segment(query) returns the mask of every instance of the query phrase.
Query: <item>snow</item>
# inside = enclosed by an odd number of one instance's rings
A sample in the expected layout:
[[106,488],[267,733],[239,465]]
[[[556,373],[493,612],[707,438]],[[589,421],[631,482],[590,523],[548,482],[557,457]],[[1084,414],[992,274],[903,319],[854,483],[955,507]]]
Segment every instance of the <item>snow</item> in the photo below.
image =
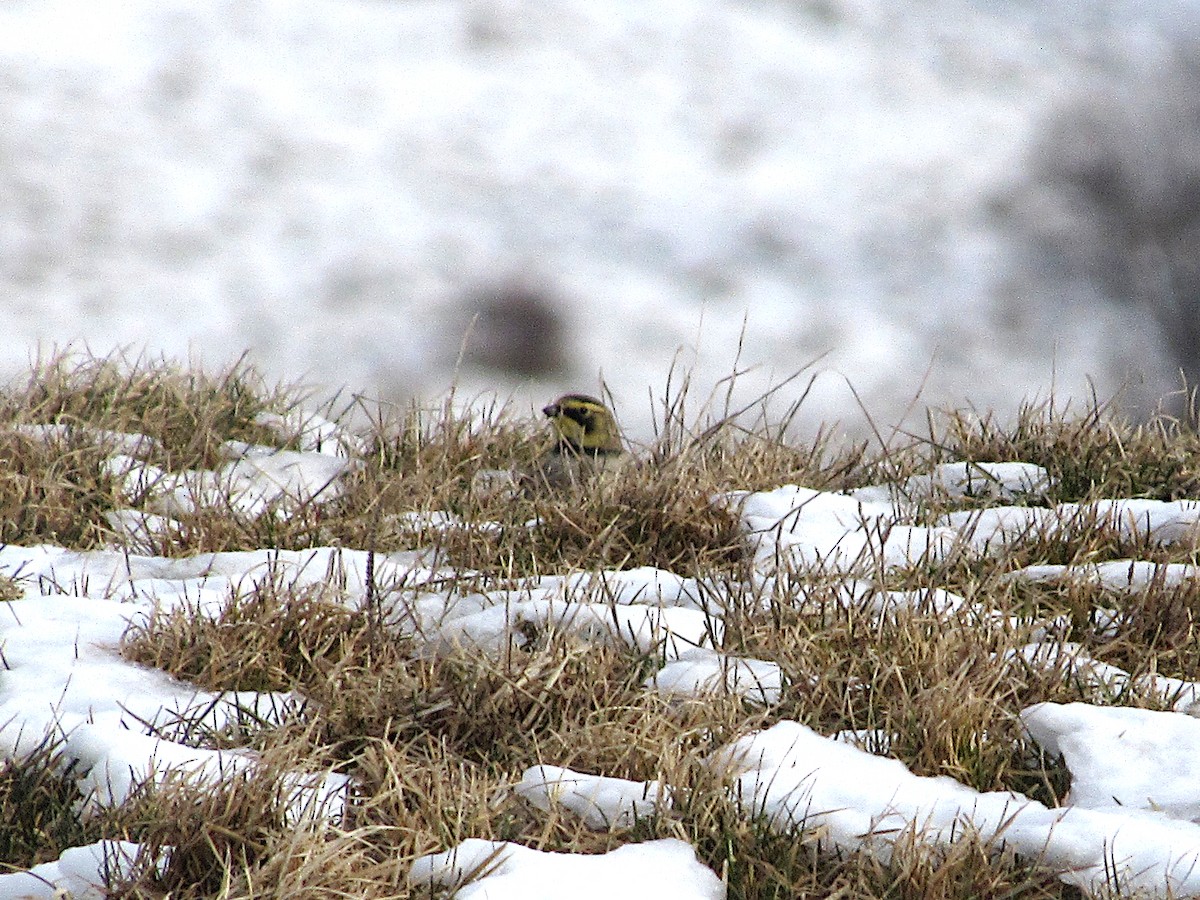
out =
[[[200,692],[156,670],[121,662],[114,649],[121,635],[135,619],[146,614],[149,605],[107,600],[102,595],[82,593],[77,597],[43,596],[35,586],[21,599],[0,606],[0,627],[7,666],[0,694],[0,745],[10,754],[34,748],[44,733],[51,728],[71,733],[73,725],[90,723],[90,728],[117,736],[130,727],[167,728],[181,721],[193,721],[219,730],[236,721],[240,711],[267,717],[290,706],[295,699],[287,695],[274,695]],[[0,571],[12,573],[6,564],[14,548],[8,547]]]
[[116,880],[128,877],[132,874],[140,846],[130,842],[105,840],[84,846],[66,849],[58,860],[38,865],[27,871],[0,874],[0,897],[4,900],[58,900],[64,896],[76,900],[103,900],[108,897],[106,873]]
[[561,586],[564,597],[575,599],[588,599],[593,596],[611,603],[623,605],[638,603],[686,608],[705,611],[714,606],[720,608],[726,602],[722,592],[717,586],[650,566],[643,566],[624,570],[594,573],[575,573],[563,579],[552,577],[544,579],[539,584],[544,587]]
[[[692,367],[696,386],[743,369],[735,394],[749,397],[820,356],[803,421],[845,420],[857,397],[873,419],[893,424],[922,401],[1009,410],[1055,383],[1056,398],[1102,396],[1145,376],[1144,401],[1174,387],[1176,367],[1147,311],[1106,302],[1103,288],[1024,270],[1014,235],[990,212],[1011,195],[1040,125],[1057,102],[1161,66],[1197,22],[1195,3],[1002,5],[942,0],[901,11],[883,3],[755,4],[504,0],[134,2],[53,0],[0,7],[0,330],[0,373],[25,368],[30,347],[81,340],[100,355],[120,346],[228,363],[246,351],[272,375],[362,385],[389,398],[498,389],[531,406],[604,377],[634,439],[652,433],[641,396],[664,389],[672,366]],[[891,590],[892,575],[956,555],[991,557],[1029,540],[1104,528],[1126,544],[1131,559],[1023,568],[1004,577],[1032,582],[1083,580],[1122,595],[1194,582],[1195,565],[1137,559],[1135,548],[1194,546],[1200,536],[1200,502],[1113,498],[1092,503],[951,510],[933,525],[913,519],[917,501],[1038,503],[1049,482],[1037,465],[953,462],[906,480],[839,494],[793,485],[713,499],[738,515],[756,568],[745,592],[659,569],[551,575],[514,588],[461,595],[438,589],[432,561],[416,551],[373,561],[390,626],[430,655],[460,649],[502,654],[551,634],[653,659],[644,687],[678,703],[723,693],[761,707],[780,703],[790,688],[778,663],[725,652],[723,617],[746,597],[805,605],[792,575],[837,580],[841,602],[881,619],[915,613],[982,627],[1015,627],[981,604],[942,590]],[[52,546],[0,547],[0,572],[17,580],[23,596],[0,604],[0,752],[19,759],[52,734],[84,793],[83,816],[122,801],[138,783],[180,773],[204,783],[256,766],[253,753],[193,746],[192,731],[287,718],[304,699],[290,694],[204,691],[118,656],[120,635],[158,609],[209,615],[264,580],[322,588],[330,602],[357,604],[366,593],[367,552],[349,548],[158,556],[191,514],[287,517],[335,499],[363,446],[319,415],[261,417],[293,450],[229,443],[219,470],[178,473],[157,467],[151,438],[66,425],[16,426],[29,440],[102,445],[129,504],[107,514],[121,547],[83,553]],[[710,761],[731,776],[746,811],[782,828],[821,823],[833,845],[888,854],[897,829],[939,846],[969,826],[1100,895],[1109,876],[1151,897],[1200,895],[1195,797],[1188,778],[1200,684],[1158,673],[1133,675],[1058,639],[1055,620],[1014,623],[1033,640],[1008,656],[1086,684],[1097,704],[1040,704],[1020,712],[1033,740],[1065,757],[1073,778],[1070,806],[1051,811],[1016,794],[978,792],[857,749],[887,750],[887,734],[819,735],[792,721],[734,741]],[[452,884],[487,861],[497,866],[458,897],[596,896],[723,897],[721,881],[679,840],[629,844],[604,855],[553,854],[472,839],[414,864],[411,885]],[[474,296],[513,283],[545,292],[567,326],[565,372],[519,380],[458,359]],[[541,764],[522,791],[616,828],[661,788]],[[0,897],[101,896],[104,867],[137,847],[100,841],[25,873],[0,875]],[[327,772],[293,772],[287,797],[294,817],[337,817],[349,783]],[[406,520],[413,529],[489,528],[435,510]],[[1173,707],[1169,713],[1114,706],[1131,690]],[[778,398],[797,399],[803,378]]]
[[868,503],[890,502],[912,508],[916,502],[959,500],[974,497],[1012,501],[1022,498],[1036,500],[1044,496],[1051,484],[1049,475],[1043,467],[1026,463],[956,462],[938,465],[929,472],[915,475],[898,484],[873,485],[848,492],[850,496]]
[[[663,386],[674,360],[694,368],[696,385],[711,385],[734,370],[738,344],[744,396],[826,354],[802,416],[812,424],[842,419],[859,435],[855,395],[877,422],[890,424],[927,402],[1010,410],[1054,382],[1059,398],[1109,394],[1145,375],[1147,400],[1178,386],[1174,366],[1147,311],[1109,302],[1102,286],[1028,265],[1013,226],[995,211],[1032,177],[1027,156],[1050,113],[1093,91],[1111,91],[1139,108],[1138,75],[1166,67],[1197,21],[1194,1],[995,5],[946,0],[912,6],[855,0],[806,5],[719,0],[698,6],[666,0],[540,3],[535,0],[417,0],[413,2],[233,0],[199,5],[180,0],[51,0],[0,7],[0,206],[2,373],[25,367],[27,348],[79,339],[99,354],[123,346],[220,363],[246,351],[273,376],[370,388],[390,399],[441,394],[456,377],[465,398],[494,387],[530,408],[604,375],[637,438],[651,433],[640,399]],[[567,370],[532,380],[457,361],[476,297],[514,283],[545,292],[566,325]]]
[[631,827],[637,820],[671,808],[672,802],[666,787],[658,781],[638,782],[623,779],[592,775],[557,766],[539,765],[526,770],[513,792],[546,813],[559,806],[584,820],[588,827],[597,830],[622,829]]
[[872,567],[896,568],[914,565],[921,560],[935,561],[945,558],[954,547],[956,533],[948,528],[914,526],[897,523],[892,504],[878,501],[863,502],[848,495],[817,491],[796,485],[789,485],[767,492],[750,493],[738,490],[714,499],[716,503],[737,512],[754,553],[756,569],[766,578],[790,567],[850,575]]
[[[373,568],[385,622],[419,654],[482,653],[499,658],[559,637],[585,652],[599,647],[637,656],[654,667],[642,686],[675,705],[722,696],[759,708],[781,704],[793,688],[779,663],[723,650],[726,615],[765,600],[826,611],[840,605],[883,623],[915,615],[1030,641],[1000,654],[1008,663],[1039,669],[1078,686],[1094,703],[1038,704],[1018,711],[1031,741],[1064,758],[1073,782],[1065,806],[1052,810],[1015,792],[979,792],[949,777],[919,777],[886,755],[894,740],[880,730],[823,735],[789,719],[731,741],[706,758],[742,812],[782,831],[814,828],[821,844],[889,859],[896,841],[907,835],[934,851],[969,835],[1009,849],[1095,896],[1113,886],[1158,897],[1200,896],[1200,803],[1192,768],[1200,750],[1200,684],[1154,672],[1134,675],[1062,640],[1059,618],[1011,620],[977,599],[938,588],[892,589],[889,582],[902,570],[920,573],[934,552],[992,555],[997,534],[1014,543],[1030,533],[1066,537],[1089,528],[1153,545],[1192,543],[1198,504],[1116,499],[1043,508],[1035,519],[1023,518],[1018,505],[949,512],[935,528],[914,524],[913,492],[937,492],[936,503],[1027,501],[1049,488],[1043,471],[1028,465],[991,466],[977,484],[971,466],[951,464],[896,485],[876,484],[846,495],[788,484],[768,491],[735,491],[711,499],[738,515],[756,566],[745,585],[688,577],[653,567],[542,576],[466,593],[449,588],[424,551],[379,555]],[[245,721],[282,722],[294,715],[304,698],[285,693],[209,692],[121,658],[116,648],[127,629],[164,610],[215,617],[231,599],[267,583],[319,589],[322,601],[358,607],[366,595],[367,552],[345,548],[224,552],[175,559],[138,551],[133,544],[78,552],[50,545],[0,547],[0,574],[13,579],[21,595],[0,605],[0,648],[6,667],[0,687],[0,753],[21,760],[50,737],[84,797],[76,813],[87,817],[125,801],[140,784],[173,777],[204,785],[257,770],[259,758],[250,750],[207,748],[197,736]],[[610,896],[613,891],[693,898],[725,896],[722,882],[679,840],[628,843],[604,855],[545,853],[515,844],[472,839],[415,861],[408,878],[413,886],[450,885],[479,874],[457,897],[534,896]],[[527,769],[511,790],[540,811],[559,810],[593,828],[622,833],[642,818],[670,810],[677,787],[663,781],[631,781],[542,762]],[[244,487],[251,492],[281,491],[259,514],[293,516],[300,508],[282,501],[296,494],[317,505],[338,497],[338,479],[354,469],[353,444],[325,428],[307,450],[286,451],[284,469],[331,479],[309,494],[304,475],[281,489],[280,470],[258,465]],[[1193,580],[1194,567],[1131,559],[1016,570],[1005,578],[1042,581],[1080,577],[1122,593]],[[338,821],[353,784],[340,773],[300,770],[283,773],[282,796],[290,820]],[[60,862],[0,879],[0,898],[24,896],[32,877],[65,890],[103,881],[102,861],[114,848],[103,844],[65,854]],[[137,435],[80,432],[111,449],[110,464],[144,476],[146,442]],[[429,512],[421,521],[435,529],[487,526]],[[1163,713],[1123,706],[1139,696],[1171,708]],[[1109,628],[1119,612],[1093,609],[1094,628]],[[273,458],[257,448],[239,446],[237,459]],[[802,584],[837,586],[811,594]],[[60,440],[56,430],[33,437]]]
[[[1130,809],[1112,805],[1096,810],[1080,804],[1052,810],[1015,792],[976,792],[947,777],[916,777],[899,760],[883,758],[820,735],[797,722],[785,721],[730,743],[709,757],[709,766],[732,780],[731,794],[748,815],[764,817],[772,827],[785,832],[801,826],[817,831],[823,844],[845,850],[868,850],[887,862],[896,843],[911,835],[923,844],[936,849],[970,834],[989,844],[1002,844],[1096,896],[1115,883],[1125,892],[1178,897],[1200,894],[1200,827],[1165,810]],[[1078,729],[1069,739],[1088,744],[1091,730],[1082,713],[1055,714],[1041,705],[1030,716],[1036,735]],[[1145,735],[1148,777],[1167,778],[1164,797],[1179,783],[1169,771],[1158,766],[1176,763],[1176,750],[1168,743],[1180,730],[1172,726],[1169,736]],[[1108,788],[1108,755],[1099,751],[1093,755],[1072,754],[1072,775],[1088,785],[1090,797]],[[1106,718],[1107,710],[1094,710],[1102,744],[1112,740],[1115,718]],[[1115,774],[1114,785],[1124,788],[1132,786],[1126,766]]]
[[1140,809],[1158,812],[1170,818],[1198,822],[1200,813],[1200,720],[1176,713],[1125,707],[1102,708],[1082,703],[1061,704],[1040,703],[1021,712],[1025,728],[1048,753],[1063,756],[1072,776],[1069,804],[1088,809]]
[[[1084,503],[1062,503],[1051,508],[1039,507],[1006,506],[951,512],[941,520],[943,525],[968,531],[970,541],[981,552],[998,552],[1028,537],[1041,538],[1067,537],[1076,532],[1099,529],[1107,530],[1120,540],[1133,543],[1166,546],[1195,544],[1200,537],[1200,502],[1192,500],[1162,501],[1140,498],[1097,499]],[[1098,564],[1095,570],[1076,567],[1073,574],[1090,571],[1106,585],[1120,581],[1118,560]],[[1026,569],[1022,579],[1049,579],[1062,570],[1045,566]],[[1145,564],[1139,561],[1126,580],[1127,586],[1143,583]]]
[[1055,510],[1044,507],[1018,507],[992,507],[970,510],[961,510],[949,513],[940,520],[940,524],[958,530],[968,543],[973,553],[988,556],[996,556],[1025,540],[1039,540],[1052,535],[1060,520]]
[[342,446],[334,443],[329,454],[318,451],[292,451],[229,440],[219,450],[229,462],[217,470],[169,472],[142,458],[153,446],[147,442],[131,442],[128,447],[143,449],[143,454],[119,453],[108,458],[106,468],[129,503],[137,503],[146,516],[140,522],[149,534],[158,534],[150,525],[169,526],[172,518],[185,517],[204,510],[218,511],[243,520],[256,519],[269,510],[282,517],[310,505],[316,500],[327,502],[339,495],[340,477],[353,467]]
[[1131,689],[1182,713],[1192,714],[1200,712],[1200,683],[1152,673],[1135,676],[1120,667],[1093,659],[1079,644],[1061,641],[1040,641],[1007,651],[1008,658],[1019,658],[1032,667],[1059,672],[1066,678],[1090,688],[1093,694],[1115,700]]
[[696,649],[688,652],[678,659],[669,662],[646,679],[645,684],[668,698],[702,698],[710,694],[717,694],[737,696],[755,705],[769,706],[777,704],[782,696],[784,677],[780,666],[772,661],[744,658],[704,649]]
[[1194,581],[1197,575],[1197,567],[1189,563],[1161,563],[1148,560],[1120,559],[1096,563],[1089,563],[1073,566],[1047,564],[1030,566],[1019,569],[1005,576],[1011,580],[1033,583],[1091,583],[1117,593],[1130,594],[1144,593],[1156,585],[1166,588],[1177,587]]
[[[249,692],[206,692],[176,680],[161,671],[125,662],[115,650],[122,633],[153,610],[155,602],[144,599],[111,600],[104,591],[118,582],[114,571],[89,590],[87,578],[78,580],[72,597],[56,593],[61,586],[51,563],[47,574],[24,575],[25,595],[0,606],[0,637],[7,666],[0,694],[0,747],[8,758],[19,758],[35,750],[48,734],[58,741],[65,765],[74,761],[85,815],[125,801],[137,785],[180,773],[207,784],[255,767],[257,758],[250,754],[188,746],[164,736],[196,727],[219,731],[248,720],[279,721],[292,714],[302,699],[289,694]],[[298,814],[315,803],[327,812],[347,783],[342,776],[330,775],[307,786],[297,785],[291,804]],[[189,603],[187,577],[173,583],[174,593],[168,593],[160,576],[153,588],[134,576],[122,586],[153,593],[166,606]],[[10,546],[0,551],[0,571],[9,576],[33,569],[20,558],[22,548]],[[123,566],[121,555],[98,553],[113,566]],[[44,595],[41,585],[54,582],[57,591]],[[164,569],[172,561],[161,559]]]
[[715,874],[696,859],[695,851],[683,841],[668,839],[625,845],[605,854],[589,855],[542,852],[513,843],[468,839],[450,850],[417,859],[407,879],[412,888],[428,890],[433,886],[452,887],[481,872],[484,876],[453,894],[459,900],[545,900],[561,897],[567,884],[572,896],[584,898],[651,896],[665,900],[724,900],[725,888]]
[[[424,641],[434,654],[455,649],[479,651],[498,659],[508,655],[513,646],[529,646],[529,632],[546,633],[551,630],[587,641],[628,647],[642,653],[672,660],[721,639],[721,622],[697,610],[674,607],[653,607],[642,604],[614,605],[534,597],[519,591],[503,591],[461,603],[450,593],[439,597],[423,597],[417,610],[418,620],[409,634]],[[413,607],[404,610],[406,619]]]
[[1011,500],[1021,497],[1036,499],[1044,496],[1051,483],[1049,475],[1043,467],[1022,462],[958,462],[941,464],[928,473],[913,476],[904,483],[902,492],[910,496],[922,494],[934,495],[941,494],[948,498],[959,499],[970,497],[981,497]]

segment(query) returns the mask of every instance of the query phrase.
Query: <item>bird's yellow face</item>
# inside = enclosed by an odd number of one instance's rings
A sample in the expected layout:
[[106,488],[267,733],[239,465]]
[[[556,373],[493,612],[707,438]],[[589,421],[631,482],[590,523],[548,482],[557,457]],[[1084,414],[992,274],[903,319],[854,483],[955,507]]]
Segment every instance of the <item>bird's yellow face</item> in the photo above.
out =
[[569,394],[561,397],[543,409],[543,413],[551,420],[560,448],[566,447],[576,452],[595,454],[619,454],[623,450],[615,420],[605,405],[595,398],[579,394]]

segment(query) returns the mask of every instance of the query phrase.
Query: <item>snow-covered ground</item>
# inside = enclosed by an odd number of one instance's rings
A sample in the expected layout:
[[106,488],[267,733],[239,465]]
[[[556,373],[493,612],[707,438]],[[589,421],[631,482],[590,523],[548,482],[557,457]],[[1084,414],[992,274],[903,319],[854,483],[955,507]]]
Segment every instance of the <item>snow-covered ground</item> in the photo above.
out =
[[[774,705],[789,687],[778,664],[722,653],[723,617],[730,604],[808,602],[801,580],[776,576],[801,571],[841,580],[843,601],[882,619],[914,610],[966,627],[1029,635],[1008,657],[1094,687],[1098,703],[1036,704],[1019,712],[1031,742],[1064,758],[1073,779],[1068,804],[1054,810],[1014,792],[980,793],[947,777],[919,777],[886,754],[888,735],[822,734],[789,720],[722,746],[707,759],[742,811],[779,829],[817,828],[823,846],[877,853],[885,862],[902,834],[935,848],[972,834],[1004,846],[1096,896],[1113,884],[1142,896],[1200,896],[1200,790],[1193,771],[1200,754],[1200,684],[1154,674],[1131,685],[1174,708],[1160,712],[1115,705],[1133,676],[1060,640],[1056,621],[1010,621],[982,604],[942,590],[888,590],[890,572],[959,551],[986,559],[1045,529],[1105,528],[1137,547],[1200,540],[1200,504],[1118,499],[1053,507],[1031,525],[1032,507],[1014,505],[950,515],[928,527],[911,523],[922,497],[952,504],[985,495],[1018,503],[1041,499],[1050,485],[1046,472],[1035,465],[949,463],[900,485],[875,485],[842,495],[789,485],[765,492],[734,491],[712,500],[737,512],[755,561],[747,584],[714,583],[652,568],[542,577],[509,589],[465,594],[446,588],[444,576],[419,549],[380,558],[373,568],[388,625],[430,655],[458,647],[502,657],[550,628],[582,641],[628,648],[662,662],[643,687],[673,699],[731,692],[753,704]],[[198,616],[216,614],[229,599],[270,577],[287,586],[325,585],[325,599],[355,605],[366,595],[367,553],[348,549],[211,553],[185,558],[153,556],[144,548],[179,527],[162,498],[179,496],[184,486],[139,460],[154,444],[142,435],[95,434],[110,447],[138,505],[111,514],[126,538],[123,548],[79,553],[50,545],[0,548],[0,574],[14,580],[22,595],[0,605],[0,649],[6,666],[0,688],[0,751],[17,760],[53,736],[83,795],[80,816],[123,802],[138,783],[181,772],[204,783],[255,767],[253,752],[193,747],[197,723],[217,729],[247,712],[266,722],[291,716],[302,697],[246,692],[213,695],[123,659],[115,650],[120,634],[158,609],[183,608]],[[454,886],[486,862],[487,875],[459,893],[459,897],[604,896],[723,898],[723,883],[678,839],[626,844],[603,856],[544,853],[523,846],[474,839],[415,861],[410,884]],[[278,454],[275,466],[261,448],[232,443],[230,490],[254,501],[245,507],[210,496],[210,472],[185,473],[192,506],[215,503],[229,515],[289,514],[294,502],[319,503],[337,495],[337,475],[352,465],[347,446],[324,427],[309,449]],[[619,828],[672,804],[671,784],[628,781],[547,763],[531,766],[512,790],[543,811],[561,807],[595,829]],[[75,849],[33,871],[0,876],[0,898],[53,897],[57,889],[99,898],[103,871],[136,853],[133,845],[105,842]],[[287,784],[292,817],[337,817],[350,784],[345,775],[296,771]],[[1152,562],[1113,561],[1128,574],[1119,588],[1134,593],[1155,583]],[[1036,581],[1073,574],[1039,565],[1007,576]],[[444,513],[426,518],[426,529],[464,527]]]
[[[275,0],[15,0],[0,6],[0,371],[22,370],[35,344],[84,339],[101,355],[114,345],[223,362],[247,349],[268,374],[367,389],[387,397],[441,395],[452,381],[468,320],[486,298],[520,286],[541,294],[562,325],[562,366],[531,378],[468,361],[457,377],[468,395],[492,387],[538,407],[562,388],[594,390],[602,373],[634,438],[649,433],[647,391],[661,397],[673,362],[692,368],[701,393],[732,371],[742,330],[746,395],[821,356],[804,423],[840,420],[864,430],[850,384],[881,423],[895,422],[921,387],[924,400],[1008,410],[1027,397],[1085,395],[1089,375],[1102,399],[1133,374],[1132,399],[1145,401],[1173,388],[1175,365],[1149,298],[1105,279],[1105,266],[1146,253],[1158,282],[1179,284],[1153,260],[1175,252],[1172,205],[1196,179],[1185,116],[1165,114],[1164,102],[1192,89],[1180,51],[1198,33],[1196,0],[1033,3],[729,0],[694,5],[670,0],[315,0],[301,4]],[[1049,140],[1057,114],[1098,95],[1129,117],[1158,115],[1154,139]],[[1125,202],[1114,224],[1057,200],[1039,180],[1094,148],[1097,174],[1128,175],[1095,202]],[[482,345],[541,321],[537,343],[556,343],[545,320],[492,310],[475,325]],[[1191,294],[1170,294],[1179,345],[1189,350]],[[1091,242],[1054,256],[1045,237]],[[1124,227],[1156,241],[1125,248]]]

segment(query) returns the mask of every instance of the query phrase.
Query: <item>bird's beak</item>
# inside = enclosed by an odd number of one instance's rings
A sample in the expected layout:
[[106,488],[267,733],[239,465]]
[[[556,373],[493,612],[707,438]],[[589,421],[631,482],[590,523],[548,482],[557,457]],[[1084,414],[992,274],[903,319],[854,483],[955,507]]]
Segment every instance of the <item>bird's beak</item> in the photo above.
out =
[[557,415],[559,411],[558,404],[550,404],[543,408],[542,413],[548,417],[553,417]]

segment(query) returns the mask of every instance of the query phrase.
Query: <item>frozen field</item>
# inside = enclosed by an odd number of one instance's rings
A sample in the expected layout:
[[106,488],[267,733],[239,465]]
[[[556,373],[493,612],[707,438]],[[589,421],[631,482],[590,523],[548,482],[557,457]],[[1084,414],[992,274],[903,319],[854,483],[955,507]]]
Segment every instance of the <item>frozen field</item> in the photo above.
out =
[[[1200,502],[1121,499],[1042,505],[1057,486],[1041,466],[1024,463],[947,463],[904,480],[835,493],[788,484],[769,491],[727,491],[710,499],[736,516],[751,562],[741,583],[722,573],[640,567],[521,578],[506,588],[466,589],[472,573],[446,569],[431,545],[385,555],[332,547],[158,556],[153,548],[180,540],[192,516],[213,512],[247,524],[262,516],[285,518],[337,501],[359,462],[353,441],[325,422],[298,451],[229,443],[225,468],[170,474],[147,462],[159,445],[148,435],[79,428],[70,438],[115,448],[106,461],[127,504],[104,514],[117,537],[109,548],[79,552],[48,544],[0,549],[4,602],[0,604],[0,747],[7,762],[22,763],[54,740],[58,772],[79,787],[74,813],[88,822],[135,799],[142,784],[166,785],[182,777],[206,791],[264,770],[263,755],[229,736],[323,713],[295,691],[206,691],[118,651],[124,633],[177,613],[234,627],[227,615],[238,597],[275,597],[280,618],[291,596],[357,609],[377,583],[381,623],[405,651],[404,668],[467,654],[487,666],[514,666],[528,685],[548,634],[567,639],[571,654],[595,659],[610,650],[649,671],[634,699],[673,723],[688,702],[738,698],[748,714],[787,703],[800,710],[823,675],[727,649],[727,617],[828,616],[832,632],[845,617],[875,632],[968,634],[998,640],[990,665],[1041,672],[1094,702],[1039,702],[1004,713],[1020,722],[1022,741],[1006,750],[1036,766],[1037,750],[1065,761],[1072,787],[1061,806],[1048,806],[1015,790],[979,791],[949,776],[921,776],[891,753],[900,736],[876,728],[824,734],[786,716],[722,744],[698,759],[741,816],[788,835],[806,834],[822,854],[862,852],[887,864],[913,850],[951,853],[955,843],[977,839],[1096,897],[1200,897],[1200,792],[1194,772],[1200,745],[1200,683],[1158,672],[1132,674],[1067,640],[1073,616],[1010,615],[991,605],[1001,583],[1103,585],[1116,607],[1087,608],[1085,629],[1114,638],[1129,626],[1139,599],[1195,580],[1195,566],[1124,557],[1095,565],[1010,566],[1023,547],[1100,539],[1183,554],[1200,539]],[[615,837],[608,853],[546,852],[527,845],[460,834],[461,842],[400,862],[411,897],[474,881],[453,896],[468,898],[630,897],[724,900],[727,884],[679,837],[636,840],[638,821],[687,824],[695,813],[694,787],[665,780],[636,781],[531,758],[485,804],[499,815],[506,803],[528,803],[535,817],[564,817]],[[318,760],[295,760],[275,796],[288,825],[315,841],[376,839],[349,824],[375,801],[362,783],[366,752],[335,770]],[[129,872],[139,846],[105,838],[26,871],[0,875],[0,898],[102,897],[106,878]],[[967,597],[935,586],[896,590],[900,580],[950,564],[956,557],[1003,577]],[[414,534],[502,528],[438,511],[405,514]],[[19,430],[29,441],[66,441],[60,427],[28,425]],[[848,687],[864,703],[882,701],[883,680]],[[921,738],[931,750],[952,743],[949,720]],[[664,761],[696,740],[684,733],[655,751]],[[447,798],[467,821],[472,798]],[[970,739],[984,749],[1001,739],[979,732]],[[953,510],[924,526],[933,503]],[[1014,703],[997,685],[996,706]],[[262,424],[292,431],[279,416]],[[530,520],[531,533],[553,524]]]

